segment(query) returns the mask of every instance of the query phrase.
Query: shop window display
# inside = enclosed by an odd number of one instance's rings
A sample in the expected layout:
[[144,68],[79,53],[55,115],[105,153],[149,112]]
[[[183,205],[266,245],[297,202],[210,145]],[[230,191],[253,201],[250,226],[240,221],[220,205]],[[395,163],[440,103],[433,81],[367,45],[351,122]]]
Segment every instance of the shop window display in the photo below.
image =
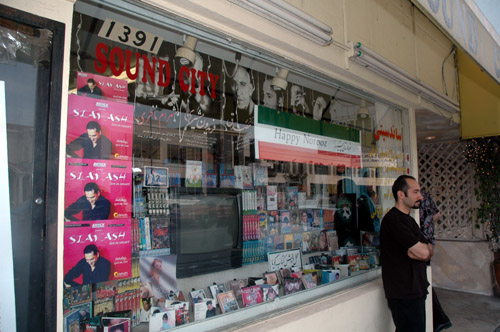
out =
[[[65,285],[65,324],[69,326],[78,322],[96,327],[117,317],[136,329],[158,331],[246,308],[344,279],[377,267],[378,233],[382,216],[393,203],[389,193],[393,178],[402,172],[409,172],[405,112],[375,103],[368,118],[357,118],[360,98],[335,88],[316,91],[307,87],[307,80],[291,83],[286,91],[270,90],[272,74],[253,69],[247,55],[238,54],[230,61],[215,54],[196,50],[192,63],[184,64],[175,56],[183,42],[182,32],[170,31],[141,20],[112,20],[104,8],[93,17],[77,3],[73,26],[67,138],[68,143],[65,206],[68,217],[64,237],[65,247],[64,272],[71,284]],[[281,265],[271,272],[268,257],[283,257],[294,264]],[[76,321],[76,312],[85,304],[86,316]],[[97,209],[106,211],[93,218]]]

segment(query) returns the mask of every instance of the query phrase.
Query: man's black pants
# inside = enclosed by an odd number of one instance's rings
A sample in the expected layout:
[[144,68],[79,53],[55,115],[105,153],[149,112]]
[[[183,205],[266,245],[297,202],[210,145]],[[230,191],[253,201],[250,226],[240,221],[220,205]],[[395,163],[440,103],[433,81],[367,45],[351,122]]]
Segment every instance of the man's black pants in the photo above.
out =
[[425,302],[426,296],[416,299],[387,299],[388,305],[391,312],[394,323],[396,327],[396,332],[425,332],[426,328]]

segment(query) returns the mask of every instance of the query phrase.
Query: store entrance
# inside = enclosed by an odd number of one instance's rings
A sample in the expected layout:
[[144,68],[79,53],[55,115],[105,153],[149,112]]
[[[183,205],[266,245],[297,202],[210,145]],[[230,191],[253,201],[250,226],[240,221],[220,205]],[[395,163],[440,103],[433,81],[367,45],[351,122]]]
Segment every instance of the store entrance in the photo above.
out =
[[62,64],[62,45],[64,28],[62,24],[37,17],[0,5],[0,177],[3,187],[0,208],[3,213],[0,225],[2,259],[1,278],[3,295],[0,301],[0,330],[34,331],[55,330],[56,319],[57,209],[57,185]]

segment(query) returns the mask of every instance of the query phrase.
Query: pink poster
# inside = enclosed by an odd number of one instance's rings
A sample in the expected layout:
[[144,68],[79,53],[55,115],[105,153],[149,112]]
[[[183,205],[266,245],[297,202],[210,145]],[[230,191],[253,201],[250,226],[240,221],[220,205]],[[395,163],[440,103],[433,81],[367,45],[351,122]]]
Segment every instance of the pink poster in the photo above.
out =
[[130,162],[98,160],[87,160],[68,158],[66,167],[65,194],[65,211],[64,215],[66,221],[109,220],[107,219],[131,219],[132,174],[130,166]]
[[65,223],[64,236],[64,282],[66,286],[74,286],[101,282],[112,280],[132,277],[131,270],[131,219],[125,219],[118,221],[113,221],[71,222]]
[[79,95],[101,99],[112,100],[120,102],[127,102],[128,92],[128,85],[127,80],[124,80],[115,78],[82,72],[77,72],[77,94]]
[[126,104],[112,101],[95,99],[82,96],[73,95],[69,95],[68,103],[67,138],[67,144],[66,149],[67,157],[73,158],[94,159],[131,160],[133,139],[133,105]]

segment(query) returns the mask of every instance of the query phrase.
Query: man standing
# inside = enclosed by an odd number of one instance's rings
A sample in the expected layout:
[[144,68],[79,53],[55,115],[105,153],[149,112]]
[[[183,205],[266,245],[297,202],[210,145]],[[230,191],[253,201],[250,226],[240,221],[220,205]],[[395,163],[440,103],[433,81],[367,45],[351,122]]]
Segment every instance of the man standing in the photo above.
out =
[[84,86],[79,89],[78,88],[77,94],[80,95],[84,95],[96,98],[101,98],[102,94],[102,90],[98,87],[94,79],[90,77],[87,81],[87,85]]
[[396,332],[405,331],[425,332],[425,300],[428,293],[427,289],[429,285],[426,273],[426,263],[433,254],[432,245],[428,243],[415,220],[409,215],[411,210],[419,208],[423,197],[420,192],[420,186],[414,177],[403,175],[396,179],[392,187],[392,192],[396,202],[394,207],[387,213],[382,222],[381,231],[380,247],[382,270],[382,276],[385,294],[396,328]]
[[66,286],[81,286],[73,280],[77,278],[81,275],[83,276],[83,280],[82,285],[103,282],[108,280],[111,269],[111,262],[105,258],[100,256],[98,248],[95,244],[89,244],[84,249],[84,257],[70,270],[66,274],[64,278],[64,282]]
[[67,156],[70,157],[80,158],[75,152],[83,149],[83,158],[90,159],[109,159],[112,152],[112,143],[106,136],[102,135],[102,130],[100,124],[96,121],[91,121],[87,123],[86,130],[87,132],[81,135],[76,139],[69,143],[67,147]]
[[93,182],[90,182],[85,185],[84,190],[85,195],[80,197],[65,210],[65,221],[74,221],[78,220],[73,216],[81,211],[82,211],[82,221],[97,220],[107,220],[109,217],[111,206],[110,201],[102,195],[97,184]]

